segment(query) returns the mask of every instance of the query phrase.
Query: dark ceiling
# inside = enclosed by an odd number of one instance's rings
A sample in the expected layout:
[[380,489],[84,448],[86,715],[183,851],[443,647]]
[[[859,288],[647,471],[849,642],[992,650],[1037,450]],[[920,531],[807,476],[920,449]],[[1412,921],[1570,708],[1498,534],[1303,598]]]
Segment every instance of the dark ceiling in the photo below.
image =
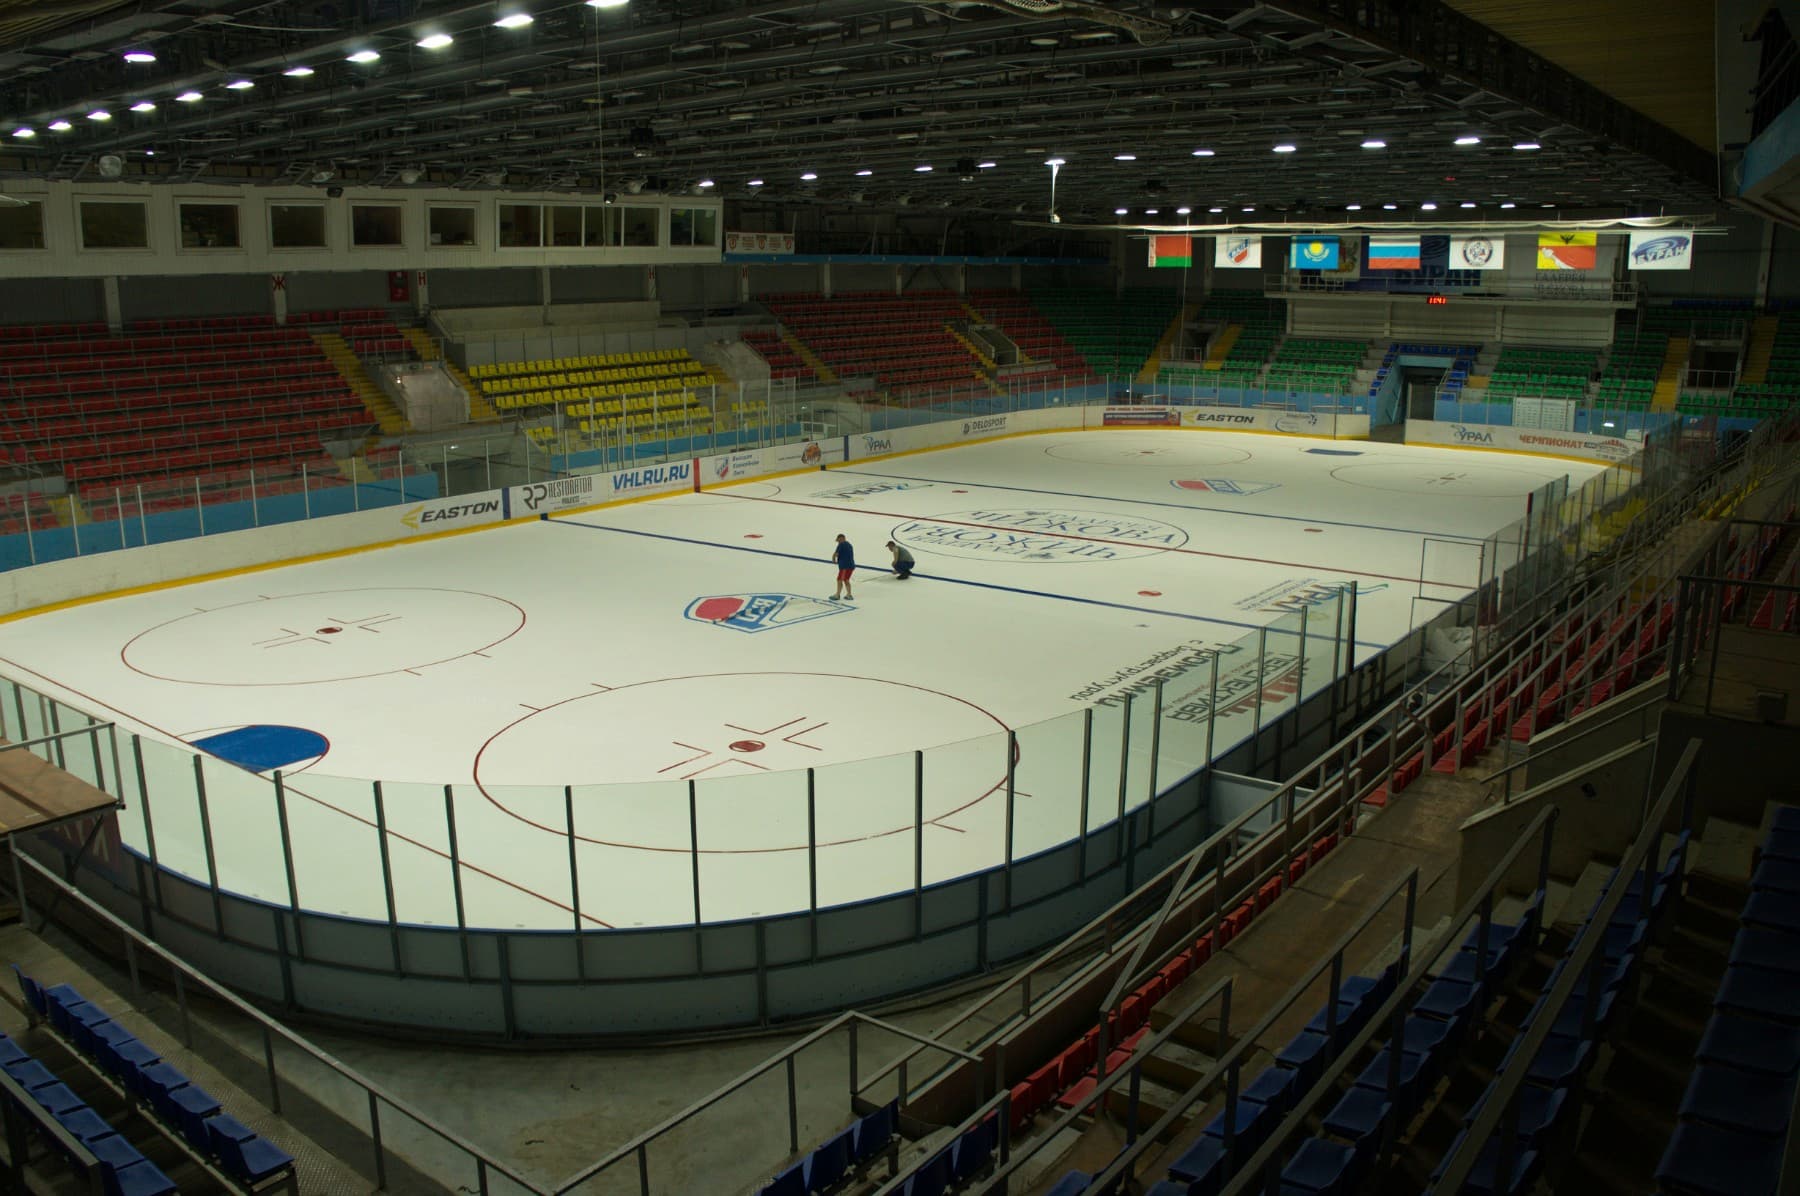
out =
[[[0,0],[0,174],[43,176],[685,192],[710,179],[715,196],[1043,215],[1050,205],[1050,157],[1062,158],[1055,198],[1065,220],[1190,209],[1326,215],[1356,204],[1409,217],[1428,201],[1459,218],[1501,216],[1501,205],[1626,214],[1705,210],[1715,202],[1714,155],[1438,0],[1287,0],[1271,5],[1203,0],[1185,5],[1038,0],[903,4],[888,0],[638,0],[602,9],[572,0],[138,0]],[[455,39],[439,50],[416,45],[432,32]],[[535,19],[508,29],[494,22],[514,11]],[[126,63],[131,48],[155,54],[155,62]],[[371,49],[378,61],[346,61]]]

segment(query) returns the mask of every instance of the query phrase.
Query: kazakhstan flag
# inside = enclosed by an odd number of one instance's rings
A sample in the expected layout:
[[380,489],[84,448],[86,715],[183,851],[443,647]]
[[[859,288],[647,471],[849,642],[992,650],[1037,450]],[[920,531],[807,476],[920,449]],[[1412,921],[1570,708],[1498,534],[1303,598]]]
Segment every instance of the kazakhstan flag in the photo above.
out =
[[1339,269],[1340,255],[1339,239],[1335,236],[1296,237],[1291,239],[1290,266],[1295,269],[1334,270]]

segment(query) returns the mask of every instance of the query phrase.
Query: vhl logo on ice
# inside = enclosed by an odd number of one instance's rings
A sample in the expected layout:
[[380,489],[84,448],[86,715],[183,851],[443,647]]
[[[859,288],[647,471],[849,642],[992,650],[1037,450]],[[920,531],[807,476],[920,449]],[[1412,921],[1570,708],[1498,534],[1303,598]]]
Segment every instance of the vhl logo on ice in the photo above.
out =
[[747,593],[701,597],[692,601],[684,612],[684,617],[691,620],[710,623],[746,633],[756,633],[785,627],[820,618],[847,613],[854,610],[852,606],[790,593]]
[[1212,479],[1182,479],[1174,480],[1170,483],[1178,489],[1204,491],[1228,495],[1247,496],[1262,493],[1279,487],[1280,483],[1252,481],[1242,481],[1224,478]]

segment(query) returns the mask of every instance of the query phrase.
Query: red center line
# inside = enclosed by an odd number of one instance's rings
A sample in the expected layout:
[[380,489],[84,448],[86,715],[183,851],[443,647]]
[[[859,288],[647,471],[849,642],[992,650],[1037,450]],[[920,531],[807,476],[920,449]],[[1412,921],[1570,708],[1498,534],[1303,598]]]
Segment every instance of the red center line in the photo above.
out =
[[719,490],[720,495],[746,501],[792,505],[831,511],[840,514],[870,513],[889,518],[925,521],[980,529],[1051,535],[1065,539],[1201,557],[1274,565],[1288,568],[1320,570],[1391,581],[1464,589],[1470,588],[1463,582],[1443,582],[1406,575],[1396,575],[1322,564],[1214,552],[1184,547],[1164,547],[1102,537],[1085,536],[1069,532],[1032,533],[1032,529],[952,519],[936,516],[899,513],[860,507],[848,509],[810,501],[731,494]]

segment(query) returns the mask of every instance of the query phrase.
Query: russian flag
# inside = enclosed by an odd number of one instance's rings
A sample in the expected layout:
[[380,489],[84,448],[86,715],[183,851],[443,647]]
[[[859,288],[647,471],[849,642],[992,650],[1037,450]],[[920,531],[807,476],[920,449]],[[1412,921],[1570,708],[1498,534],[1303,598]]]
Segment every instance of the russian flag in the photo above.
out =
[[1382,237],[1370,236],[1364,265],[1369,269],[1416,270],[1421,269],[1421,242],[1419,237]]

